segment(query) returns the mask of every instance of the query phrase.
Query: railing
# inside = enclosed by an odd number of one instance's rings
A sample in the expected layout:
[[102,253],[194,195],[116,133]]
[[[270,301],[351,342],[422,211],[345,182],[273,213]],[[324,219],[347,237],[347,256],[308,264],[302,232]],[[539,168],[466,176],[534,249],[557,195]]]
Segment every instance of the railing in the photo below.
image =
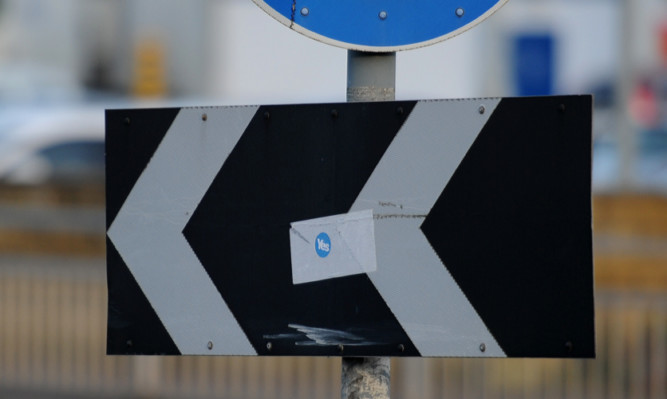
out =
[[[338,398],[340,394],[340,360],[336,358],[154,357],[105,356],[106,302],[105,261],[98,258],[33,257],[2,255],[0,259],[0,398],[3,391],[21,394],[52,393],[97,396],[187,398]],[[638,294],[621,291],[598,291],[596,297],[597,360],[487,359],[395,359],[392,368],[392,397],[399,398],[663,398],[667,397],[667,293]]]

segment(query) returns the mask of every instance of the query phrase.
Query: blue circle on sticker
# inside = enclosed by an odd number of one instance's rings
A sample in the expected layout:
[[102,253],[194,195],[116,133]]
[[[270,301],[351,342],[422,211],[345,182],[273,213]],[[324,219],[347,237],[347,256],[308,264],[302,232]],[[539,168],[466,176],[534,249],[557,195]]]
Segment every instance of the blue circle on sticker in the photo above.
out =
[[330,254],[331,248],[331,242],[330,238],[326,233],[322,232],[316,237],[315,244],[315,248],[318,256],[322,258],[326,257]]

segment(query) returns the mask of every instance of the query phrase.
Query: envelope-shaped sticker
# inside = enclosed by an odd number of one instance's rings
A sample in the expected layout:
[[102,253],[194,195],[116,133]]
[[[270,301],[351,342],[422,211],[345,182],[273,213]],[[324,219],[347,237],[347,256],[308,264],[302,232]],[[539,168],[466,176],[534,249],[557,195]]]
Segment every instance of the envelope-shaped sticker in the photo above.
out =
[[290,242],[293,283],[298,284],[364,273],[372,272],[377,269],[374,230],[374,222],[372,209],[350,213],[330,216],[291,223],[290,234]]

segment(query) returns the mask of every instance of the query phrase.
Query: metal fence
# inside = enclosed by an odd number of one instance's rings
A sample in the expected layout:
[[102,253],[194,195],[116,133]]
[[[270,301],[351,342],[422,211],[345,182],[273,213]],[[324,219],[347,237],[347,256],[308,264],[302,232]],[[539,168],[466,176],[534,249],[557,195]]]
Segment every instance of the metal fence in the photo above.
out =
[[[0,398],[6,392],[33,397],[54,394],[115,397],[170,398],[340,398],[340,359],[334,358],[157,357],[105,356],[106,301],[105,262],[98,258],[33,257],[2,255],[0,259]],[[488,359],[395,359],[392,363],[392,397],[400,398],[667,398],[667,293],[640,294],[621,291],[605,291],[596,294],[597,360]]]

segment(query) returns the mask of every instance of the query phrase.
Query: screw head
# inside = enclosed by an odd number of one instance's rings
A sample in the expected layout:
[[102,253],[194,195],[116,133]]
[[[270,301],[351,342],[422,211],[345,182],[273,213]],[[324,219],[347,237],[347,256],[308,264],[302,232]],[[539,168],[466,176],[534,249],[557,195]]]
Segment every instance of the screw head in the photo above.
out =
[[203,113],[201,117],[202,121],[207,121],[207,114],[205,113]]
[[307,7],[303,7],[300,11],[301,15],[305,17],[309,15],[309,9]]
[[210,340],[207,344],[207,348],[210,350],[214,349],[213,348],[213,342],[211,341]]
[[380,11],[378,15],[381,20],[385,20],[386,19],[388,15],[386,11],[382,10],[383,11]]
[[131,123],[131,121],[130,117],[126,117],[124,120],[124,124],[127,126],[129,126]]
[[403,344],[399,344],[398,347],[397,347],[400,352],[404,352],[405,350],[405,346]]
[[267,342],[266,346],[267,350],[271,351],[272,349],[272,342]]
[[396,112],[397,115],[402,116],[404,114],[404,110],[403,107],[399,107],[401,106],[397,107]]
[[486,345],[483,343],[481,343],[479,347],[479,348],[481,352],[485,352],[486,350]]
[[270,118],[270,114],[267,110],[265,113],[264,111],[263,117],[265,120],[269,120]]
[[336,110],[338,109],[332,109],[331,111],[331,115],[333,118],[337,118],[339,115],[338,111]]
[[465,12],[466,11],[462,8],[460,7],[455,10],[456,16],[460,18],[460,17],[464,16]]
[[339,344],[338,346],[338,350],[341,352],[345,351],[344,350],[344,346],[343,344]]
[[571,341],[567,341],[565,344],[565,349],[568,354],[573,352],[573,343]]
[[484,114],[486,110],[484,105],[480,105],[478,109],[479,114]]

